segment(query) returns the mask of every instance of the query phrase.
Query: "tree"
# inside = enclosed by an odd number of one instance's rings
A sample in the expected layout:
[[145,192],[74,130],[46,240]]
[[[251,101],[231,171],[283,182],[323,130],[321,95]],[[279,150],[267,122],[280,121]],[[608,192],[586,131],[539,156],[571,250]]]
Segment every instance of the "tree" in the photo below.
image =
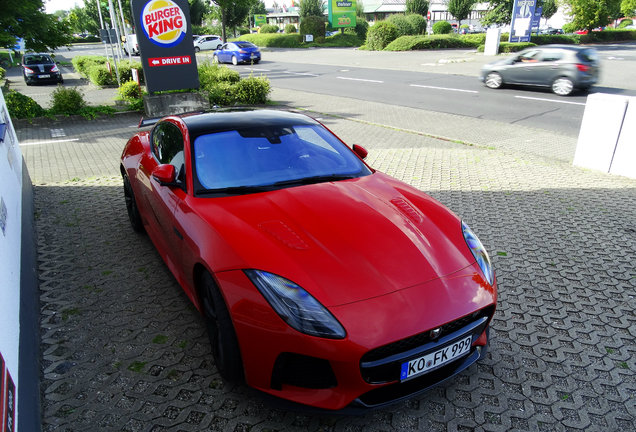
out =
[[489,2],[490,8],[484,16],[481,21],[482,25],[489,26],[493,24],[510,24],[512,15],[513,4],[513,0],[492,0]]
[[70,27],[65,19],[59,20],[53,15],[45,13],[42,0],[3,0],[3,4],[0,8],[0,46],[10,48],[16,45],[18,38],[23,38],[25,42],[25,49],[39,51],[51,51],[58,47],[70,44],[72,37],[70,31]]
[[622,0],[621,5],[621,10],[622,14],[626,17],[631,17],[636,15],[636,0]]
[[188,0],[189,4],[190,12],[190,17],[191,25],[195,25],[200,26],[202,23],[203,18],[209,11],[209,6],[202,0]]
[[429,9],[429,0],[406,0],[406,8],[405,10],[406,14],[418,14],[426,17]]
[[573,17],[572,24],[576,28],[590,31],[595,28],[605,26],[618,16],[620,9],[621,0],[564,0],[565,5],[569,10],[569,14]]
[[542,7],[542,17],[546,19],[546,21],[550,18],[556,13],[558,9],[558,5],[556,4],[556,0],[544,0],[537,5]]
[[246,21],[250,8],[252,7],[256,0],[213,0],[211,1],[219,7],[222,24],[222,37],[223,41],[227,41],[227,27],[234,28]]
[[299,13],[301,20],[306,17],[311,16],[316,16],[320,17],[323,16],[324,4],[322,0],[300,0],[299,5],[300,10]]
[[461,21],[469,17],[476,0],[449,0],[447,5],[448,11],[458,22],[459,26],[461,26]]
[[364,7],[363,2],[359,0],[359,1],[356,2],[356,17],[359,18],[366,19],[366,17],[364,11]]

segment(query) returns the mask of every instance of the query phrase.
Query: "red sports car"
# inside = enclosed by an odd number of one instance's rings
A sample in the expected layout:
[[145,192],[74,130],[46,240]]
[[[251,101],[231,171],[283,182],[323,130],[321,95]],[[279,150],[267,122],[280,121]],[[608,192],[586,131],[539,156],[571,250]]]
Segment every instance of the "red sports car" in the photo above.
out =
[[421,191],[365,165],[366,149],[355,145],[352,150],[318,121],[301,114],[272,110],[243,110],[167,117],[157,122],[151,131],[139,132],[128,141],[120,161],[129,218],[135,231],[146,231],[170,270],[206,320],[216,367],[225,380],[240,381],[271,395],[318,408],[336,410],[351,406],[369,407],[382,405],[417,394],[464,370],[486,354],[489,325],[496,307],[496,281],[489,257],[474,233],[451,211]]

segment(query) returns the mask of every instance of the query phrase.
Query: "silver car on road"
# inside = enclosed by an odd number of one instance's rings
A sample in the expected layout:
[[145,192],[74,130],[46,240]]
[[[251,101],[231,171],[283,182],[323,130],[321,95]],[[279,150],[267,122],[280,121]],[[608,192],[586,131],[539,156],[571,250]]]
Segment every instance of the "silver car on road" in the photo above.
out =
[[590,47],[571,45],[547,45],[529,48],[509,57],[485,65],[482,69],[480,77],[487,87],[495,89],[507,84],[549,87],[556,95],[565,96],[570,94],[577,89],[587,90],[598,81],[599,73],[599,58],[596,50]]

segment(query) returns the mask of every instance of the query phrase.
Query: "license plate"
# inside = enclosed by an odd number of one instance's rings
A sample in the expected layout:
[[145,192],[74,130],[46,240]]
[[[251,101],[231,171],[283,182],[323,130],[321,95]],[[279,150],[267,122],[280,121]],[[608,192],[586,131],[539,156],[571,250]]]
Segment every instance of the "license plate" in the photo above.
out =
[[472,340],[472,336],[466,336],[466,337],[442,348],[434,352],[401,364],[401,380],[403,381],[425,373],[437,368],[447,363],[464,355],[470,351]]
[[39,78],[50,78],[50,75],[48,74],[42,74],[44,75],[39,75]]

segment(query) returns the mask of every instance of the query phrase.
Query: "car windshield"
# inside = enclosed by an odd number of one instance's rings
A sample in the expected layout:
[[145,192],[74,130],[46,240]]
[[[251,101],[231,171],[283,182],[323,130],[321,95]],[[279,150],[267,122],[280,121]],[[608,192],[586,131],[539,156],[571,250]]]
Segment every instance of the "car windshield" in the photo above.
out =
[[29,65],[48,63],[53,63],[50,57],[45,55],[35,55],[31,56],[25,57],[24,64]]
[[197,137],[194,141],[195,168],[196,176],[201,187],[197,192],[202,194],[217,193],[241,194],[305,184],[359,177],[372,173],[350,149],[324,128],[319,125],[291,125],[289,126],[255,127],[211,133]]

